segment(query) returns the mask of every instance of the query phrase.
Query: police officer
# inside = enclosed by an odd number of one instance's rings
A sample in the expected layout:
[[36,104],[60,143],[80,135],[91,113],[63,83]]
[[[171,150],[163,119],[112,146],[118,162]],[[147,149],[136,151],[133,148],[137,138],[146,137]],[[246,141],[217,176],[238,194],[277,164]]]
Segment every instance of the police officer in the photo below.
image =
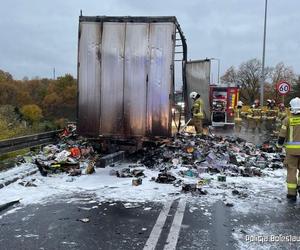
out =
[[294,201],[295,201],[297,197],[297,188],[299,192],[300,181],[299,176],[300,172],[300,98],[296,97],[290,101],[291,112],[291,116],[284,119],[281,128],[277,144],[277,147],[281,148],[286,141],[285,147],[286,153],[285,163],[287,166],[287,191],[288,189],[287,198]]
[[192,110],[193,122],[197,135],[202,135],[203,131],[203,122],[204,116],[203,105],[203,101],[200,97],[200,96],[201,95],[196,92],[191,92],[190,94],[190,98],[194,101],[192,106]]

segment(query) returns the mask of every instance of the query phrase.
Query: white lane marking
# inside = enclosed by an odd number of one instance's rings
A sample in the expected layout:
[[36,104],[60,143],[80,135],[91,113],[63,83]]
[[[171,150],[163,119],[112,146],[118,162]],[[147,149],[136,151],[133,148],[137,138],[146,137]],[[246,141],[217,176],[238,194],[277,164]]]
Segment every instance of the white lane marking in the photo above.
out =
[[144,250],[154,250],[156,246],[162,230],[168,215],[173,201],[170,201],[165,204],[158,217],[156,223],[153,228],[149,237],[143,249]]
[[186,200],[187,199],[184,198],[180,199],[176,213],[174,217],[172,225],[170,229],[170,230],[164,250],[175,250],[179,236],[180,231],[182,222],[184,215],[186,204]]

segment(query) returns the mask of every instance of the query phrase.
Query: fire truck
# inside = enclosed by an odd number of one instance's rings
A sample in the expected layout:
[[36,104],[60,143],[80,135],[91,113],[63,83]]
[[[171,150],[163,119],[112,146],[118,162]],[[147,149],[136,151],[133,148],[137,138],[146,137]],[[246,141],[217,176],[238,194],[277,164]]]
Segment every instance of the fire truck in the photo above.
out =
[[211,116],[211,120],[212,126],[218,127],[227,126],[234,126],[234,111],[237,105],[239,97],[239,87],[233,84],[223,84],[221,85],[210,85],[210,100]]

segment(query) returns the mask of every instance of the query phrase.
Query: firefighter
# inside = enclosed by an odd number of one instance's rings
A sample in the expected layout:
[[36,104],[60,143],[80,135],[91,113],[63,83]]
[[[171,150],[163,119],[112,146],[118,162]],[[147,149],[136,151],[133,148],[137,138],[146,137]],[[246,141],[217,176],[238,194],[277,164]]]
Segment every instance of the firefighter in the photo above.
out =
[[260,103],[258,99],[256,99],[248,112],[247,119],[248,117],[248,127],[251,127],[253,131],[254,132],[257,127],[260,133],[261,130],[261,125],[262,115],[262,111],[260,107]]
[[293,201],[297,200],[297,188],[300,195],[299,185],[300,187],[300,125],[300,98],[296,97],[290,101],[291,112],[291,116],[284,119],[281,128],[277,144],[277,148],[281,148],[286,141],[285,147],[286,153],[285,163],[287,166],[287,198]]
[[278,135],[279,134],[282,122],[287,116],[286,107],[285,109],[284,103],[280,103],[278,106],[278,111],[276,119],[276,132],[274,132]]
[[275,131],[276,126],[276,123],[275,123],[278,112],[277,111],[275,108],[276,105],[275,100],[272,100],[268,99],[267,102],[267,109],[264,116],[265,124],[265,126],[266,130],[271,132]]
[[192,112],[193,122],[197,135],[202,135],[203,131],[203,121],[204,117],[203,106],[203,102],[201,98],[200,99],[200,94],[199,94],[196,92],[191,92],[190,94],[190,98],[194,100],[192,107],[191,114]]
[[237,104],[237,106],[235,110],[235,116],[234,120],[235,124],[235,128],[236,132],[240,132],[241,130],[242,124],[242,120],[241,116],[242,118],[241,112],[242,114],[242,105],[243,105],[242,101],[238,101]]
[[278,113],[277,117],[280,121],[280,122],[284,120],[287,116],[287,114],[286,109],[284,103],[280,103],[278,106]]

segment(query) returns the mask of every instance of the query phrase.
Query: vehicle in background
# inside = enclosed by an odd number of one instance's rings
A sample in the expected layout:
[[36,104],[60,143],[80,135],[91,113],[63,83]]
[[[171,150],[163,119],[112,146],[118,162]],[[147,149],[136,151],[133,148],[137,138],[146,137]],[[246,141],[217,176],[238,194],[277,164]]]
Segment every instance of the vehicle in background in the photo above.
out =
[[220,85],[210,85],[210,98],[211,118],[212,126],[218,127],[230,125],[228,126],[234,126],[234,111],[238,101],[239,97],[239,89],[237,85],[231,84],[224,84]]

